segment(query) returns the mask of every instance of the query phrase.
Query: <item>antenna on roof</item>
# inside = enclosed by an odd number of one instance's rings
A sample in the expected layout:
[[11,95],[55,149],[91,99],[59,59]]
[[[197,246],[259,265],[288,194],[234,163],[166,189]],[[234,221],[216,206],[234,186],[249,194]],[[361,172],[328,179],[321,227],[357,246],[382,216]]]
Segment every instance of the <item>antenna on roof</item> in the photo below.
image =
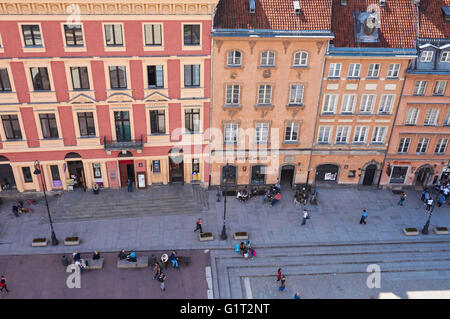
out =
[[249,13],[254,14],[255,12],[255,0],[249,0]]
[[300,13],[300,2],[298,0],[294,0],[293,2],[294,12],[295,14],[299,15]]

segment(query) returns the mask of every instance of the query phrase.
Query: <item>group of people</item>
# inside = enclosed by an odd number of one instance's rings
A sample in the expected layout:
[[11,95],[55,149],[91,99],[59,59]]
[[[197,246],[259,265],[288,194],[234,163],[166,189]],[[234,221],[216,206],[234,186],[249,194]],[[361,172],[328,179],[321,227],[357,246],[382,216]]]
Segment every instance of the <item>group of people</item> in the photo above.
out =
[[[12,209],[14,216],[18,217],[19,215],[19,213],[33,213],[33,210],[30,208],[28,208],[24,207],[24,202],[21,200],[17,202],[17,204],[12,206]],[[33,202],[35,201],[30,201]]]
[[245,188],[241,190],[238,190],[236,197],[239,201],[244,202],[248,201],[251,198],[255,196],[256,196],[257,192],[256,189],[253,189],[249,192],[247,188],[247,186],[245,186]]
[[270,207],[273,207],[276,203],[280,201],[282,197],[281,192],[281,186],[278,180],[277,183],[268,189],[267,189],[263,199],[264,204],[265,203],[270,203]]
[[242,242],[240,244],[236,244],[235,248],[235,252],[240,253],[244,258],[245,259],[249,259],[247,258],[256,256],[256,252],[253,248],[250,243],[250,241],[246,240],[248,241]]
[[[442,182],[437,182],[434,186],[434,188],[437,193],[436,200],[437,198],[437,204],[439,208],[447,202],[449,206],[450,205],[450,201],[448,200],[450,192],[450,182],[448,181],[440,181]],[[431,211],[432,208],[435,203],[432,195],[430,191],[426,188],[422,191],[421,201],[422,200],[426,206],[426,211]]]
[[296,206],[305,205],[308,203],[308,198],[310,203],[311,204],[317,204],[317,197],[318,193],[316,189],[314,189],[311,193],[311,190],[308,186],[308,189],[304,187],[301,190],[297,189],[294,195],[294,203]]
[[169,257],[165,252],[158,261],[155,255],[151,255],[151,265],[153,265],[153,269],[154,273],[153,280],[157,280],[161,283],[160,284],[161,291],[165,291],[165,281],[168,277],[163,271],[163,265],[166,270],[167,270],[169,261],[171,262],[172,266],[172,268],[179,270],[179,266],[177,253],[174,249]]
[[[282,274],[282,270],[280,267],[277,272],[277,282],[280,282],[279,290],[280,292],[285,290],[286,286],[286,276]],[[301,296],[300,291],[298,291],[294,294],[293,298],[296,299],[301,299]]]
[[119,260],[126,260],[130,262],[137,262],[137,258],[136,253],[135,251],[131,251],[128,255],[125,251],[126,250],[121,250],[118,255]]
[[[80,272],[81,272],[88,266],[88,262],[86,259],[82,259],[81,256],[81,254],[77,251],[76,251],[72,254],[73,258],[73,263],[80,268]],[[93,260],[97,260],[100,259],[100,253],[96,250],[95,250],[92,257]]]

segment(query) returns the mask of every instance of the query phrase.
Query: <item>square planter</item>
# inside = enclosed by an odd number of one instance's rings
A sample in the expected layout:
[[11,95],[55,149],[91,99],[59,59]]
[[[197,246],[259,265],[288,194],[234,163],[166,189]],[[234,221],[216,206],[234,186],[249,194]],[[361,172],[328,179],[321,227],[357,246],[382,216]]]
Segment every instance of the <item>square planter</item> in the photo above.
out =
[[407,228],[403,229],[404,234],[408,236],[412,236],[419,235],[419,231],[415,228]]
[[37,238],[33,239],[33,240],[31,244],[34,247],[40,247],[47,246],[48,244],[48,240],[45,238]]
[[435,234],[449,234],[449,232],[448,228],[444,227],[435,227],[433,230]]
[[78,237],[66,237],[64,241],[64,245],[69,246],[79,245],[80,243],[80,238]]
[[248,233],[246,232],[235,232],[234,235],[234,239],[237,240],[248,240]]
[[214,238],[212,234],[213,233],[208,232],[207,233],[199,234],[199,240],[202,241],[209,241],[214,240]]

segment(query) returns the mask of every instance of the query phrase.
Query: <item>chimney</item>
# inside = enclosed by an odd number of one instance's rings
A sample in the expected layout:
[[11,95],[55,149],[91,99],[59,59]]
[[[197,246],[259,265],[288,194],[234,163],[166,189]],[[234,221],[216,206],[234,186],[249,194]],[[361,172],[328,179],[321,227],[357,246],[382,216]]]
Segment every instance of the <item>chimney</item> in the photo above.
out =
[[293,1],[294,13],[298,15],[300,14],[300,4],[299,0],[295,0]]

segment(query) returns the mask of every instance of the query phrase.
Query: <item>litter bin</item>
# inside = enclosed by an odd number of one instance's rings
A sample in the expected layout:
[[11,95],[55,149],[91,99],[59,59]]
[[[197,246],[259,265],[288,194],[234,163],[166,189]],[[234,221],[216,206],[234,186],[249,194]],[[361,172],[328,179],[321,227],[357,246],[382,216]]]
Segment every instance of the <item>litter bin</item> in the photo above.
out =
[[61,258],[61,261],[64,267],[67,267],[69,264],[69,262],[66,256],[64,254]]

